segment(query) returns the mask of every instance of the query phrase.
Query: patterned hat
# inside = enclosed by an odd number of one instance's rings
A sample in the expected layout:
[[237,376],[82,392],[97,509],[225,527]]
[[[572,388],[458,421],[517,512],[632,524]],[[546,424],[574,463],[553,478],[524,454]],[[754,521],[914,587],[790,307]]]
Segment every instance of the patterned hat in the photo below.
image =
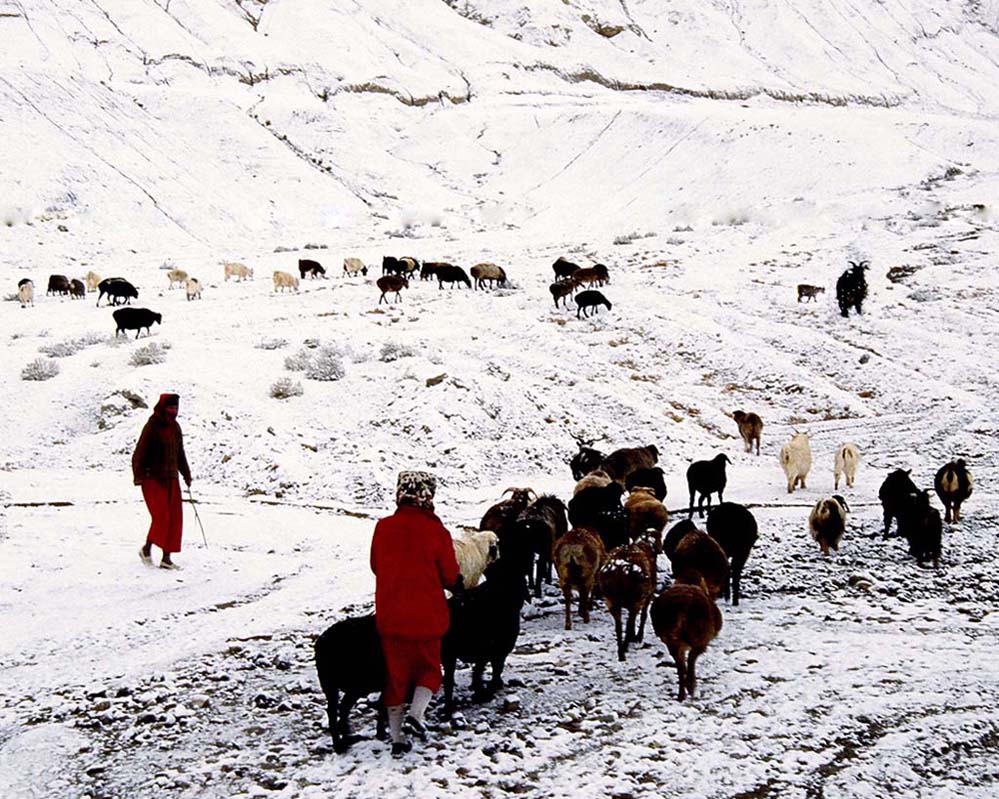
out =
[[437,485],[435,476],[429,472],[417,471],[404,471],[399,473],[397,484],[396,499],[397,505],[410,505],[433,510],[433,499]]

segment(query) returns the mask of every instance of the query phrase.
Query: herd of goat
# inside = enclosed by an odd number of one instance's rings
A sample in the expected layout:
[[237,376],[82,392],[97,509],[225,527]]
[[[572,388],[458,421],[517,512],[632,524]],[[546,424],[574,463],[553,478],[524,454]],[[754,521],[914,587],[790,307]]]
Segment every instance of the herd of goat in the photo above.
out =
[[[382,260],[382,274],[375,282],[380,293],[379,305],[392,293],[400,303],[402,290],[409,288],[411,279],[418,275],[421,281],[436,279],[439,287],[461,285],[477,289],[508,286],[507,274],[503,268],[492,263],[479,263],[472,267],[469,276],[462,267],[444,262],[420,261],[412,257],[385,256]],[[577,305],[577,319],[598,313],[601,307],[611,310],[613,305],[602,292],[592,286],[602,287],[610,283],[610,272],[604,264],[582,267],[560,256],[552,265],[554,280],[548,287],[556,308],[567,307],[571,297]],[[131,299],[138,299],[138,290],[128,280],[118,277],[104,279],[90,270],[82,280],[50,274],[46,295],[62,295],[76,299],[85,297],[87,292],[99,292],[98,304],[106,294],[110,305],[129,304]],[[836,295],[841,314],[847,317],[851,308],[860,314],[868,292],[865,272],[869,267],[868,261],[849,262],[850,268],[843,272],[836,283]],[[326,278],[326,270],[318,261],[301,258],[298,262],[299,277],[280,269],[272,272],[274,292],[299,291],[300,280]],[[135,329],[137,339],[143,328],[150,332],[152,323],[162,324],[162,314],[143,308],[115,310],[116,334]],[[202,283],[180,268],[167,271],[169,287],[184,286],[188,300],[201,299]],[[224,281],[253,279],[253,269],[239,262],[224,262]],[[34,283],[29,277],[18,281],[17,298],[23,308],[34,304]],[[349,257],[342,262],[345,276],[367,275],[368,268],[359,258]],[[798,284],[797,289],[798,302],[815,299],[825,288],[808,284]]]
[[[566,630],[571,630],[573,596],[584,623],[588,621],[594,598],[602,598],[614,621],[617,658],[625,661],[629,644],[642,641],[647,618],[675,661],[680,702],[696,690],[696,661],[722,629],[722,614],[715,601],[722,596],[738,606],[742,595],[741,574],[760,532],[755,518],[747,506],[725,501],[727,455],[692,463],[686,471],[690,500],[687,517],[669,529],[665,479],[656,445],[620,449],[606,455],[582,441],[569,465],[576,483],[567,503],[552,494],[537,496],[531,488],[510,488],[484,514],[477,530],[469,530],[453,541],[466,591],[449,599],[451,625],[442,642],[445,719],[453,717],[455,671],[458,660],[471,665],[473,700],[486,700],[503,686],[502,671],[519,638],[523,602],[542,595],[542,583],[551,581],[554,568],[563,595]],[[326,698],[330,732],[335,752],[345,752],[360,736],[351,735],[349,713],[359,698],[382,691],[386,672],[373,614],[340,620],[318,637],[314,645],[317,673]],[[940,560],[942,529],[940,513],[930,505],[929,490],[919,490],[906,470],[895,469],[885,478],[879,492],[884,515],[884,537],[888,539],[893,519],[919,565]],[[838,548],[846,527],[847,501],[837,493],[816,502],[808,517],[808,529],[824,555]],[[956,458],[939,469],[933,486],[946,509],[946,522],[960,522],[962,503],[972,494],[972,476],[964,461]],[[780,463],[788,479],[788,492],[803,486],[812,464],[808,434],[797,433],[781,448]],[[861,453],[855,444],[845,443],[836,448],[833,466],[836,491],[841,478],[852,488]],[[763,424],[757,413],[732,413],[748,451],[758,450]],[[662,553],[670,562],[672,581],[660,588],[657,558]],[[385,737],[385,710],[379,700],[377,735]],[[692,519],[706,513],[704,531]],[[484,679],[486,665],[491,667],[488,683]]]

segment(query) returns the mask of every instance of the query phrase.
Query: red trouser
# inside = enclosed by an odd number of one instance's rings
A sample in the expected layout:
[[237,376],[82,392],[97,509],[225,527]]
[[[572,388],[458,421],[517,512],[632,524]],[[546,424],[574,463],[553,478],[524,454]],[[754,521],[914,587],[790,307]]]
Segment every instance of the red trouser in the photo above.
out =
[[442,683],[440,639],[413,640],[382,636],[382,646],[386,664],[387,677],[383,700],[387,707],[401,705],[406,701],[415,687],[423,686],[435,693],[440,689]]
[[182,501],[179,481],[176,477],[165,484],[150,478],[143,479],[141,487],[144,499],[151,516],[151,524],[146,541],[161,548],[165,554],[181,551],[182,528],[183,522]]

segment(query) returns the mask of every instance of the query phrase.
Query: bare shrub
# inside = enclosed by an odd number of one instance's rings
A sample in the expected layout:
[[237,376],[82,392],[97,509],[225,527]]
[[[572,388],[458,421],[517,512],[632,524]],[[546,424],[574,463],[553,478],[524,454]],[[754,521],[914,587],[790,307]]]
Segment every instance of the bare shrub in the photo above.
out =
[[304,391],[301,383],[293,381],[287,376],[276,381],[270,388],[270,397],[278,399],[287,399],[294,396],[299,396],[303,395]]
[[158,364],[165,361],[166,355],[165,348],[154,342],[138,349],[133,353],[129,361],[131,365],[138,367],[148,365]]
[[22,380],[33,381],[44,381],[56,376],[60,370],[58,363],[53,360],[36,359],[25,366],[21,373]]
[[254,348],[271,351],[283,348],[288,345],[288,340],[281,338],[264,338],[259,341]]
[[391,362],[408,357],[414,357],[419,354],[415,347],[397,342],[386,342],[381,348],[379,356],[379,360],[386,363]]
[[340,380],[345,374],[342,358],[333,347],[323,347],[313,354],[305,370],[306,378],[318,381],[333,381]]

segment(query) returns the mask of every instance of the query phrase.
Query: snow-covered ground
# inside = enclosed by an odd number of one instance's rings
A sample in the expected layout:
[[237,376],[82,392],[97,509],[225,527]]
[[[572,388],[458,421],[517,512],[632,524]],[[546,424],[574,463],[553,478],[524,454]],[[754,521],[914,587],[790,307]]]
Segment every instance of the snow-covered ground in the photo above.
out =
[[[0,0],[0,273],[6,297],[26,275],[36,281],[35,307],[0,302],[0,436],[0,796],[689,796],[722,797],[993,796],[999,776],[999,622],[996,574],[999,294],[996,275],[999,118],[999,3],[979,3],[408,0],[339,4],[311,1]],[[402,468],[430,468],[440,476],[439,511],[452,531],[473,524],[510,484],[569,495],[574,437],[598,438],[601,449],[655,442],[662,452],[672,510],[686,507],[685,465],[723,450],[733,459],[726,498],[752,505],[762,528],[739,608],[722,607],[726,626],[701,662],[700,696],[680,706],[668,655],[654,636],[619,665],[606,612],[566,633],[554,588],[525,617],[520,645],[508,663],[509,688],[489,706],[464,705],[464,728],[439,728],[431,744],[399,764],[374,740],[334,756],[310,657],[312,637],[333,621],[371,607],[367,541]],[[179,574],[144,569],[136,554],[148,520],[128,467],[131,450],[151,404],[162,390],[176,390],[208,546],[189,515]],[[927,488],[938,465],[957,455],[966,458],[977,482],[961,523],[946,531],[941,569],[919,570],[897,540],[881,541],[877,488],[889,468],[904,466]],[[114,341],[110,308],[43,295],[49,273],[80,277],[89,270],[132,279],[144,306],[164,314],[148,339]],[[377,305],[381,255],[504,265],[511,287],[479,293],[415,281],[398,305]],[[864,454],[842,552],[825,560],[806,534],[808,507],[831,492],[833,450],[854,440]],[[609,265],[611,310],[587,321],[553,305],[547,289],[556,256]],[[811,431],[815,465],[807,490],[787,497],[776,453],[793,428]],[[872,261],[866,314],[843,319],[836,312],[832,286],[849,258]],[[275,296],[269,273],[295,269],[299,256],[321,260],[330,277]],[[744,455],[730,411],[755,409],[765,419],[762,456]],[[324,351],[343,364],[343,379],[320,383],[285,365]],[[206,284],[200,303],[167,289],[164,264],[183,268]],[[50,381],[22,381],[21,370],[38,357],[61,367]],[[240,259],[255,269],[255,281],[223,282],[222,261]],[[272,400],[270,387],[283,376],[303,385],[302,396]],[[347,255],[376,266],[365,278],[339,274]],[[794,301],[800,281],[828,288],[815,304]],[[155,342],[164,360],[136,367],[132,356]],[[360,706],[355,726],[373,733],[373,710]],[[913,274],[895,284],[885,273],[904,264]]]

